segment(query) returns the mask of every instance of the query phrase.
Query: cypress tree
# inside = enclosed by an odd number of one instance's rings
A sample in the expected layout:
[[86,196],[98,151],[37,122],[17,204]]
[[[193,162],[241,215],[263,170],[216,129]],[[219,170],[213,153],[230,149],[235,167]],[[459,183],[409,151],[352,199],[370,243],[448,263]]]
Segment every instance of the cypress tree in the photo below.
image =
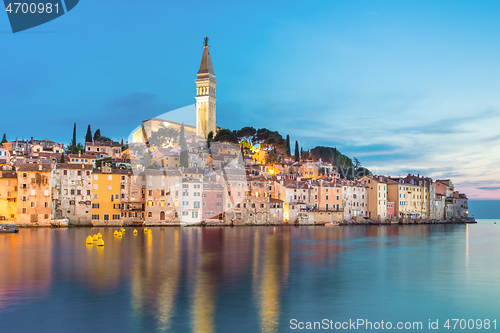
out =
[[91,127],[92,126],[88,125],[85,141],[88,142],[92,142],[93,137],[92,136]]
[[291,152],[290,139],[289,135],[287,135],[286,140],[286,156],[289,157],[291,156]]
[[337,150],[335,146],[333,154],[334,155],[333,158],[333,166],[336,167],[337,167]]
[[95,132],[93,137],[93,141],[99,141],[101,137],[100,129],[97,129]]
[[179,142],[181,147],[180,156],[180,166],[183,167],[188,167],[189,165],[188,150],[187,143],[185,138],[184,129],[184,124],[182,123],[180,131],[180,135]]
[[300,161],[299,151],[299,147],[298,142],[297,140],[295,143],[295,160],[296,162]]
[[2,144],[8,142],[6,137],[6,133],[4,133],[3,136],[1,143]]
[[213,141],[213,131],[210,131],[207,137],[207,148],[209,149],[211,145],[211,144]]
[[76,139],[76,121],[74,124],[73,135],[72,139],[71,146],[76,148],[77,144]]
[[65,157],[64,152],[62,152],[60,160],[60,163],[65,163]]

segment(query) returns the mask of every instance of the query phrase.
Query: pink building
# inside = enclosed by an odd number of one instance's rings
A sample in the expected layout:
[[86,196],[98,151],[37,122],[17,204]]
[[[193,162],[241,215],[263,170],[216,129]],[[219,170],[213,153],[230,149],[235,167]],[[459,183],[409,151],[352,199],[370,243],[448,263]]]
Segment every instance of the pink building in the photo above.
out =
[[206,220],[223,213],[223,187],[215,181],[206,181],[203,183],[202,200],[202,213],[201,220]]
[[388,201],[387,204],[387,218],[389,219],[393,219],[394,217],[395,211],[395,207],[394,202]]

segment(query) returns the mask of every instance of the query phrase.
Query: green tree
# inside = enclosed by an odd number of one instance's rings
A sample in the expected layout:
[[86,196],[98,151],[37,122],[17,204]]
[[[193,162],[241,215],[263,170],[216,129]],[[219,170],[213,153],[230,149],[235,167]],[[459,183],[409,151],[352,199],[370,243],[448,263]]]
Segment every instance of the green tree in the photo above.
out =
[[214,141],[221,142],[226,142],[231,143],[238,144],[239,142],[236,131],[232,131],[228,129],[223,129],[219,130],[214,138]]
[[289,157],[291,156],[291,152],[290,139],[289,135],[287,135],[286,140],[286,150],[285,154],[288,158]]
[[237,131],[236,135],[237,135],[239,141],[245,139],[249,142],[253,144],[253,139],[256,133],[256,132],[255,128],[251,127],[243,127],[243,128],[238,131]]
[[300,161],[299,150],[298,140],[297,142],[296,140],[295,145],[295,150],[294,152],[295,156],[295,160],[296,162]]
[[151,132],[148,142],[150,146],[165,148],[170,147],[177,143],[179,139],[179,131],[172,128],[163,127],[152,133]]
[[213,131],[210,131],[207,136],[207,149],[209,149],[214,139],[213,136]]
[[76,147],[77,143],[76,134],[76,121],[74,124],[73,134],[71,144],[71,146]]
[[183,122],[181,126],[180,133],[179,142],[181,147],[180,156],[180,166],[183,167],[188,167],[189,165],[188,147],[187,144],[184,132],[184,126]]
[[100,129],[97,129],[94,134],[93,139],[93,141],[100,141],[101,135]]
[[92,142],[93,137],[92,136],[91,127],[92,126],[88,125],[85,141],[86,142]]
[[65,155],[63,151],[61,154],[60,163],[65,163]]
[[3,136],[2,140],[0,144],[7,143],[8,142],[6,137],[6,133],[4,133]]

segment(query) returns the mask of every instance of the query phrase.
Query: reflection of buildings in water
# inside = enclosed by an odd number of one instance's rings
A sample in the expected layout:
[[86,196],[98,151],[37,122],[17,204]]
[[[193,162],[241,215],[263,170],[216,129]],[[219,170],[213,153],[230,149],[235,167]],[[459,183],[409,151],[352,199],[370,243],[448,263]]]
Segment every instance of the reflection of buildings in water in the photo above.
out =
[[196,253],[191,253],[192,261],[196,255],[196,267],[194,285],[194,291],[192,295],[192,301],[191,312],[192,318],[191,323],[193,332],[200,332],[207,333],[216,331],[214,318],[215,312],[216,290],[217,285],[216,282],[217,277],[223,274],[223,262],[226,258],[221,255],[226,251],[224,235],[225,231],[221,228],[204,228],[199,230],[196,240]]
[[262,332],[276,332],[279,324],[280,302],[280,294],[281,290],[287,283],[289,264],[289,237],[288,228],[285,228],[282,235],[276,234],[274,229],[272,234],[265,234],[262,238],[257,229],[254,236],[252,279],[254,293],[256,297],[258,310],[260,318],[260,324]]
[[11,307],[29,300],[39,299],[45,297],[49,292],[52,277],[51,274],[52,255],[51,251],[52,235],[52,229],[24,229],[17,234],[0,234],[0,311]]
[[161,251],[166,246],[164,229],[162,229],[160,239],[161,246],[160,251],[161,263],[161,273],[162,279],[159,284],[157,318],[158,316],[158,326],[160,330],[167,331],[170,326],[171,320],[174,310],[175,301],[177,293],[181,266],[181,241],[178,229],[174,231],[173,248],[171,253],[167,255],[166,251]]
[[210,253],[202,253],[199,258],[198,262],[198,266],[194,292],[191,311],[192,317],[191,323],[193,332],[198,333],[204,333],[215,332],[214,314],[215,310],[214,302],[215,302],[215,280],[210,266],[213,261],[214,254]]
[[157,326],[159,331],[168,331],[170,327],[172,316],[174,312],[181,268],[181,252],[182,242],[179,230],[165,233],[162,228],[151,233],[141,234],[139,232],[137,240],[133,244],[131,250],[132,259],[131,278],[131,304],[134,311],[134,316],[143,320],[146,313],[156,313]]

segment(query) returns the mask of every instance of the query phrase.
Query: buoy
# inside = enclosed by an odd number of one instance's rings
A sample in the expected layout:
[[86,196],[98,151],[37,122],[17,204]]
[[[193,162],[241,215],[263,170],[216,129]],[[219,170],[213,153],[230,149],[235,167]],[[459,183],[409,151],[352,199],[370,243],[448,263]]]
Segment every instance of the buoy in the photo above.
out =
[[148,229],[146,227],[144,230],[144,233],[147,233]]
[[122,233],[120,232],[118,232],[117,235],[118,238],[121,238],[122,237]]
[[117,236],[118,235],[118,231],[116,229],[114,232],[114,236]]
[[98,238],[102,238],[102,234],[100,233],[98,233],[97,236]]
[[95,233],[92,237],[92,239],[95,243],[96,242],[98,238],[96,234]]
[[136,233],[138,233],[136,229],[134,229],[133,234],[136,235],[138,234]]
[[89,235],[86,239],[86,244],[93,244],[93,240],[91,236]]
[[99,238],[97,242],[97,246],[104,246],[104,241],[101,239],[103,238]]
[[125,233],[126,230],[122,228],[121,231],[123,233]]

